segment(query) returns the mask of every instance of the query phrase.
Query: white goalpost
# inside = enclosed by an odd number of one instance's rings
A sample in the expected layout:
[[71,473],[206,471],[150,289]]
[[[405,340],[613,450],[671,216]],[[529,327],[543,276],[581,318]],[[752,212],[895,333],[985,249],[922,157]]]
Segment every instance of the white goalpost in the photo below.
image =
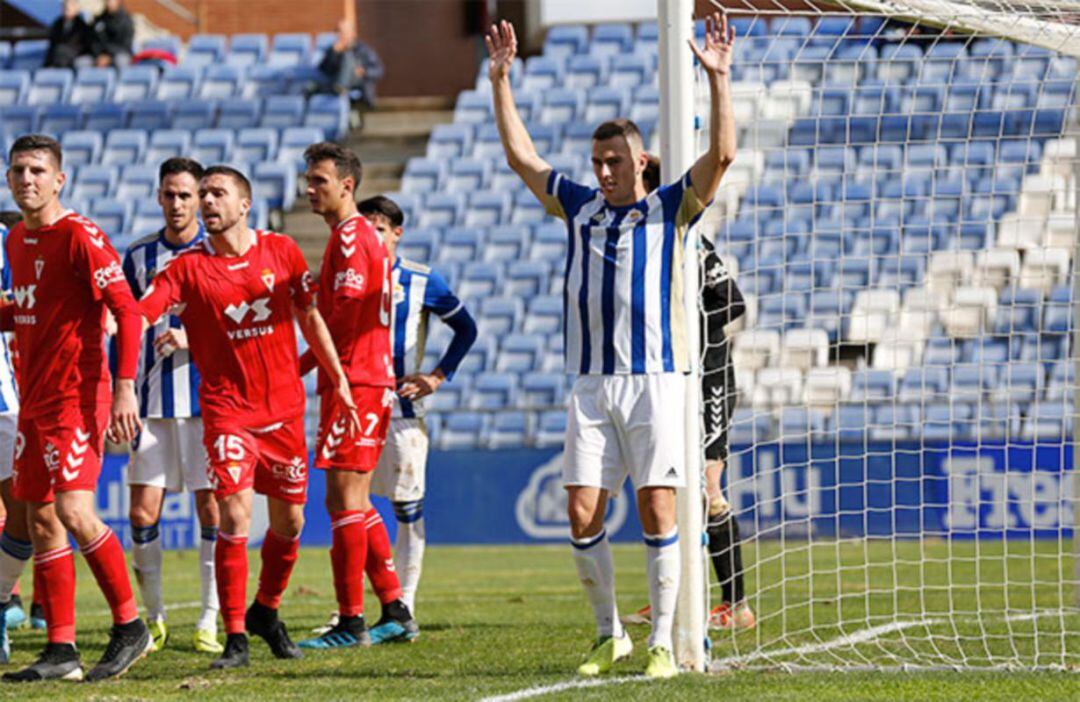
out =
[[[683,268],[687,290],[700,290],[699,237],[710,238],[746,299],[747,313],[728,330],[738,396],[723,487],[741,529],[746,602],[756,614],[755,628],[709,630],[708,607],[723,600],[704,541],[703,483],[695,480],[677,495],[683,566],[675,639],[678,662],[687,670],[771,669],[1074,669],[1080,662],[1080,521],[1073,450],[1080,431],[1076,378],[1080,375],[1080,115],[1079,110],[1080,0],[842,0],[838,2],[713,0],[735,23],[737,35],[732,80],[740,151],[711,207],[690,236]],[[693,0],[657,0],[659,120],[651,149],[659,149],[666,183],[685,171],[704,147],[708,115],[707,88],[696,75],[687,41],[694,33]],[[700,299],[688,295],[686,321],[695,364],[685,411],[690,475],[703,472]]]

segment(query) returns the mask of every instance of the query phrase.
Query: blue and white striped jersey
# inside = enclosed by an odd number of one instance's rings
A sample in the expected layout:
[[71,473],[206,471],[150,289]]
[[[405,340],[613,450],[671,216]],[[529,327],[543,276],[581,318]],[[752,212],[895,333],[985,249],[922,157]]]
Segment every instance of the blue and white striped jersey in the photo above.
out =
[[[395,374],[398,379],[410,374],[422,372],[429,318],[432,312],[454,329],[455,335],[437,366],[450,379],[476,337],[475,324],[463,304],[450,289],[445,279],[430,267],[398,257],[393,266],[394,327],[393,332],[393,356]],[[422,417],[424,413],[422,402],[397,397],[393,416],[408,418]]]
[[[10,334],[0,334],[0,376],[0,413],[16,412],[19,408],[18,396],[11,354],[9,346],[10,340]],[[10,299],[11,291],[11,271],[6,249],[8,230],[5,226],[0,225],[0,285],[4,299]]]
[[[187,418],[201,415],[198,398],[199,374],[192,362],[188,350],[178,350],[165,358],[156,353],[153,342],[157,335],[171,328],[182,328],[178,315],[169,314],[164,316],[145,333],[136,387],[140,403],[140,416],[144,418]],[[136,299],[140,299],[158,271],[177,255],[202,241],[206,235],[201,225],[197,236],[185,246],[176,246],[166,241],[163,230],[135,241],[126,252],[123,261],[123,270]]]
[[689,172],[676,182],[659,188],[632,205],[614,207],[607,204],[600,190],[575,183],[559,172],[551,171],[543,203],[548,212],[567,221],[568,241],[564,294],[564,324],[566,372],[573,374],[644,374],[689,371],[689,361],[686,347],[682,266],[687,231],[706,209],[692,189]]

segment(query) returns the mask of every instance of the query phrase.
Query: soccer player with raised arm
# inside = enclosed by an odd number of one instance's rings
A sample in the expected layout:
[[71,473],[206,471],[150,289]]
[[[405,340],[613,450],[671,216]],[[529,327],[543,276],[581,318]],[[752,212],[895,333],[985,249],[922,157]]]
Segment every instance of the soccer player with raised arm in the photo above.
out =
[[[362,422],[362,431],[354,437],[346,436],[344,417],[332,378],[320,370],[318,382],[320,397],[319,438],[315,455],[315,467],[326,471],[327,487],[326,506],[331,517],[332,533],[331,561],[339,615],[337,624],[327,632],[301,642],[305,648],[327,649],[416,639],[420,630],[404,602],[385,525],[369,499],[373,474],[386,440],[394,399],[395,380],[390,339],[391,309],[391,266],[386,246],[367,220],[358,213],[354,196],[362,178],[362,164],[354,152],[333,143],[322,141],[305,150],[307,193],[314,213],[322,216],[331,230],[321,267],[317,300],[346,371],[351,394]],[[363,578],[365,571],[382,606],[382,617],[369,631],[364,627]],[[301,362],[301,373],[306,373],[314,363],[307,352]]]
[[[392,261],[394,308],[393,360],[398,382],[398,391],[386,445],[379,460],[372,483],[372,493],[391,499],[398,524],[395,552],[395,566],[401,580],[404,602],[415,615],[415,596],[421,573],[425,539],[423,512],[428,444],[422,399],[434,392],[451,377],[478,336],[475,321],[441,275],[428,266],[397,256],[397,245],[403,233],[403,213],[393,201],[382,195],[361,202],[358,207],[360,213],[369,220],[385,243]],[[431,315],[436,316],[453,330],[454,334],[444,354],[430,372],[424,372],[424,339],[428,336]]]
[[[166,492],[193,491],[200,529],[199,570],[201,583],[200,614],[192,642],[197,651],[220,654],[224,649],[217,639],[218,600],[214,567],[214,549],[218,525],[218,511],[206,470],[207,462],[198,394],[199,372],[191,361],[185,329],[176,315],[165,315],[145,334],[137,385],[142,429],[133,443],[127,477],[130,493],[130,518],[133,544],[132,559],[156,651],[164,647],[169,635],[162,592],[163,547],[158,525]],[[197,217],[199,204],[198,187],[204,168],[194,160],[178,157],[165,160],[159,168],[158,201],[166,221],[164,228],[133,243],[124,256],[122,270],[137,299],[142,296],[157,272],[165,268],[174,257],[201,244],[206,235]]]
[[736,151],[729,78],[734,36],[719,13],[707,19],[705,49],[690,46],[708,76],[711,98],[710,147],[680,179],[648,194],[641,177],[649,161],[637,126],[625,119],[602,123],[593,134],[592,161],[598,189],[575,183],[541,159],[514,105],[509,75],[518,48],[513,28],[507,21],[495,26],[487,37],[496,121],[509,164],[551,213],[567,222],[568,248],[564,297],[566,370],[578,375],[570,397],[563,471],[575,564],[595,617],[599,637],[578,673],[589,676],[610,672],[615,662],[631,654],[632,644],[619,619],[616,606],[612,555],[603,523],[609,497],[618,493],[628,475],[634,484],[646,548],[648,581],[653,618],[646,675],[666,678],[678,673],[672,650],[672,629],[680,572],[674,489],[686,483],[682,418],[689,359],[686,344],[681,270],[687,231],[711,200]]
[[[101,467],[106,431],[117,442],[131,441],[140,425],[134,387],[140,342],[139,311],[122,272],[120,260],[104,232],[91,221],[61,206],[59,194],[65,182],[60,143],[40,134],[16,138],[10,151],[7,181],[25,220],[12,229],[5,247],[11,267],[14,304],[0,308],[0,329],[13,330],[20,355],[17,378],[21,402],[12,487],[13,496],[26,504],[34,557],[34,583],[41,588],[47,626],[47,647],[28,668],[2,676],[7,683],[84,678],[75,639],[75,567],[69,534],[81,550],[110,607],[114,623],[104,655],[86,677],[90,682],[120,675],[149,651],[152,641],[147,627],[139,618],[122,547],[116,535],[96,515],[94,494]],[[116,318],[118,355],[114,394],[104,343],[106,309]]]
[[[199,185],[200,209],[207,236],[202,243],[175,257],[153,280],[139,304],[143,316],[151,325],[168,313],[177,314],[188,333],[188,350],[201,375],[199,394],[211,483],[220,513],[220,528],[215,548],[216,580],[227,637],[224,653],[210,665],[218,670],[249,665],[247,631],[264,638],[276,658],[289,659],[302,656],[277,613],[298,555],[308,477],[303,420],[305,397],[299,373],[294,319],[333,384],[348,433],[359,429],[346,377],[321,316],[314,305],[311,277],[298,245],[285,235],[248,228],[246,221],[251,205],[251,184],[242,173],[225,165],[206,168]],[[254,491],[267,495],[270,523],[261,548],[262,565],[256,598],[245,614],[248,562],[247,546]]]

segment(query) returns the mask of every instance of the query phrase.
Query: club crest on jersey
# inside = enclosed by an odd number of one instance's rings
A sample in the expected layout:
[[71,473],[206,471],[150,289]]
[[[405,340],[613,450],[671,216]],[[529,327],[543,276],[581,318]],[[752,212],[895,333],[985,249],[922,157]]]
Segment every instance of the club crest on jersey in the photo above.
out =
[[275,281],[275,276],[273,272],[269,269],[264,269],[261,273],[261,279],[266,286],[269,291],[273,292],[274,285]]
[[226,469],[227,472],[233,482],[238,484],[242,473],[242,469],[240,465],[234,462],[229,464]]
[[631,223],[636,222],[644,216],[640,210],[632,210],[625,217],[626,221]]
[[395,304],[402,302],[405,298],[405,294],[404,287],[399,283],[395,283],[393,290],[393,300]]
[[43,448],[42,458],[45,465],[49,472],[53,472],[59,467],[60,459],[59,451],[52,442],[46,442]]
[[34,261],[35,273],[36,279],[40,280],[45,264],[44,258],[40,257]]

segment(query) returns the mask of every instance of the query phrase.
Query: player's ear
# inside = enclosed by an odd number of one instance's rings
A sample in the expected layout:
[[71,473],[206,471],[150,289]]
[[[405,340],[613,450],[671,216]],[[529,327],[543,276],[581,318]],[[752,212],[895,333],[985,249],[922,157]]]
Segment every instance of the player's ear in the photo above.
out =
[[56,194],[60,193],[67,180],[67,174],[62,170],[58,172],[56,180]]

